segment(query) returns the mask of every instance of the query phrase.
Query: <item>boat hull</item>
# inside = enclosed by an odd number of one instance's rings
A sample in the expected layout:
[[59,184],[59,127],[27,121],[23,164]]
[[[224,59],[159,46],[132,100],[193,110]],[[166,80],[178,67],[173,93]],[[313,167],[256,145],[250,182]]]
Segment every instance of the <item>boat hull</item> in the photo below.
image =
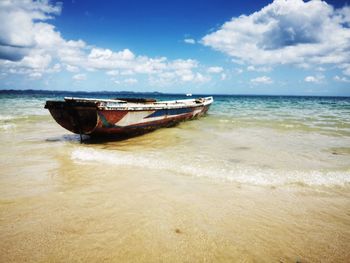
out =
[[74,133],[95,136],[118,135],[132,135],[145,133],[163,127],[168,127],[176,125],[180,122],[199,117],[207,113],[210,104],[206,105],[202,104],[195,106],[178,108],[158,109],[115,109],[106,109],[99,107],[98,103],[78,102],[74,101],[47,101],[45,106],[50,112],[56,122],[66,129]]
[[176,114],[167,114],[165,111],[161,110],[164,115],[155,117],[148,117],[153,114],[156,115],[156,114],[149,111],[97,111],[98,118],[98,122],[94,130],[89,134],[94,135],[102,135],[125,134],[123,135],[145,133],[159,128],[166,127],[170,127],[175,125],[180,122],[192,119],[197,118],[205,114],[208,110],[210,106],[204,106],[202,107],[196,107],[185,113],[174,115]]

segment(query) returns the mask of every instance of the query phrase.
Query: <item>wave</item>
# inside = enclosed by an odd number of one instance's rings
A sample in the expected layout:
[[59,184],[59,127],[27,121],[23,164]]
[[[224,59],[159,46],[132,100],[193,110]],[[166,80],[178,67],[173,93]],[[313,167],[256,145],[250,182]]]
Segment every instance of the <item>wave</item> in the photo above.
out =
[[350,170],[344,171],[295,171],[276,170],[269,168],[259,168],[247,166],[240,164],[234,164],[229,167],[223,167],[219,164],[209,164],[205,162],[191,162],[188,158],[178,159],[180,158],[165,159],[157,153],[149,153],[145,154],[116,151],[111,152],[107,150],[100,150],[86,148],[72,150],[71,159],[76,162],[91,162],[106,163],[110,165],[121,166],[130,166],[170,171],[195,177],[204,177],[219,180],[235,182],[244,184],[264,186],[298,185],[319,186],[345,186],[350,184]]
[[7,121],[12,120],[16,118],[15,116],[5,115],[0,115],[0,121]]

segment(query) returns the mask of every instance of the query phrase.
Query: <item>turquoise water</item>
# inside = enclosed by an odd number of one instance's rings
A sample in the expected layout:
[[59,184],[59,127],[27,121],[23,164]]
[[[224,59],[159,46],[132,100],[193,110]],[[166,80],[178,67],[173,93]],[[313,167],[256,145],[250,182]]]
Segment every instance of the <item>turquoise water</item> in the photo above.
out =
[[[298,97],[276,96],[220,96],[214,96],[215,102],[212,106],[209,113],[211,117],[222,123],[233,126],[242,127],[250,127],[252,126],[291,130],[302,130],[342,136],[350,136],[350,98],[340,97]],[[0,94],[0,99],[1,105],[0,112],[1,128],[8,127],[9,120],[23,118],[28,119],[38,116],[46,116],[47,112],[43,107],[46,100],[50,100],[61,99],[66,96],[107,98],[111,98],[123,96],[140,97],[150,96],[149,94],[122,95],[118,94],[113,95],[102,93],[98,94],[58,92],[49,94],[32,91],[34,92],[19,93],[13,94],[4,92]],[[159,100],[184,99],[186,96],[172,95],[154,95],[150,95]]]
[[290,130],[308,131],[313,132],[343,136],[350,136],[350,98],[333,98],[311,97],[240,97],[234,96],[232,97],[220,97],[216,98],[216,104],[213,108],[212,114],[216,115],[221,121],[244,126],[268,127],[272,128]]
[[43,107],[46,100],[61,99],[66,96],[109,98],[130,96],[153,97],[159,100],[180,99],[185,97],[180,95],[146,94],[104,94],[74,93],[20,92],[15,94],[5,93],[0,94],[1,109],[0,114],[0,133],[3,145],[10,135],[18,138],[18,144],[28,142],[28,137],[34,143],[38,141],[60,141],[62,145],[76,145],[69,154],[72,160],[77,161],[128,164],[132,166],[169,169],[191,176],[199,176],[242,183],[264,185],[304,184],[311,185],[347,185],[350,181],[350,98],[263,96],[214,96],[214,102],[207,116],[198,120],[183,123],[173,129],[162,129],[153,133],[123,141],[94,144],[79,145],[79,138],[58,126]]

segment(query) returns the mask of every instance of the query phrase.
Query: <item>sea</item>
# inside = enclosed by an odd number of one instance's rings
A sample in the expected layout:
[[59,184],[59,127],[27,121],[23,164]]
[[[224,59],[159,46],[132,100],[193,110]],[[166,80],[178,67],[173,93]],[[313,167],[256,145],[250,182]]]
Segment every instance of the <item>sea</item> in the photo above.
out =
[[[81,144],[79,135],[73,134],[59,126],[44,107],[46,100],[60,100],[66,97],[108,98],[125,97],[150,97],[160,100],[185,99],[185,94],[139,93],[36,91],[0,91],[0,262],[239,262],[350,262],[350,97],[262,96],[230,95],[213,95],[214,102],[206,116],[168,128],[163,128],[140,136],[118,140],[91,140],[87,136]],[[208,95],[192,95],[201,98]]]

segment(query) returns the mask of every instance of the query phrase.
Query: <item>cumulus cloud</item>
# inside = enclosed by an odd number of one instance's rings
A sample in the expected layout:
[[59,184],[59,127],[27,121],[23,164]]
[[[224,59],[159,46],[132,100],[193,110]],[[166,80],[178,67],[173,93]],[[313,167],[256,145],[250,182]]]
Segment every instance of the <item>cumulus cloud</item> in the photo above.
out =
[[323,75],[320,75],[316,76],[309,76],[305,77],[304,81],[306,82],[313,83],[319,83],[323,81],[324,77]]
[[198,62],[192,59],[184,60],[182,60],[178,59],[170,63],[169,67],[171,70],[171,71],[167,73],[171,73],[172,70],[174,73],[173,77],[179,77],[182,81],[186,82],[194,80],[195,76],[193,69],[197,67],[198,66]]
[[[11,1],[0,1],[0,68],[2,72],[13,74],[24,74],[32,78],[38,78],[47,73],[53,73],[64,69],[68,72],[77,73],[81,71],[104,71],[108,76],[144,74],[150,75],[155,80],[168,80],[172,82],[204,82],[210,79],[203,74],[206,70],[199,66],[198,61],[190,59],[183,59],[169,60],[165,57],[159,57],[153,58],[135,54],[127,48],[117,51],[90,45],[81,40],[65,40],[60,33],[48,20],[61,13],[61,4],[52,5],[48,0],[35,1],[31,0],[13,0]],[[86,74],[75,74],[72,79],[79,81],[86,79]],[[135,83],[134,79],[127,79],[125,83]],[[60,65],[59,69],[53,66]]]
[[210,77],[203,74],[195,71],[199,64],[197,61],[190,59],[185,60],[179,59],[169,62],[164,70],[158,74],[149,78],[151,85],[163,86],[167,86],[175,83],[182,82],[204,83],[210,81],[211,79]]
[[17,0],[13,0],[11,1],[0,1],[0,59],[5,59],[13,61],[17,61],[23,58],[30,50],[30,48],[36,45],[35,23],[32,21],[43,21],[52,18],[51,15],[55,15],[61,13],[61,8],[60,4],[52,5],[45,1]]
[[224,70],[223,69],[222,67],[216,67],[218,66],[214,67],[209,67],[207,70],[208,73],[220,73]]
[[184,39],[184,42],[188,44],[194,44],[197,42],[193,39],[191,38],[188,38]]
[[242,61],[253,65],[264,64],[272,65],[279,64],[311,65],[322,64],[334,64],[340,66],[350,62],[350,14],[349,7],[344,7],[340,9],[335,9],[324,1],[312,0],[305,2],[302,0],[276,0],[259,11],[249,15],[243,15],[233,18],[229,21],[223,24],[220,29],[203,37],[201,42],[205,45],[222,52],[230,56],[236,61]]
[[[34,44],[25,48],[26,52],[22,55],[22,51],[15,56],[22,56],[20,60],[9,59],[8,56],[0,56],[0,68],[3,70],[14,73],[19,73],[28,72],[29,75],[34,72],[42,74],[54,72],[50,66],[54,63],[61,62],[68,71],[75,72],[77,67],[81,63],[84,61],[84,50],[86,47],[85,41],[79,40],[75,41],[71,40],[67,41],[62,38],[59,32],[56,31],[53,25],[46,23],[35,21],[37,22],[32,22],[30,35],[34,38]],[[48,4],[44,1],[38,1],[37,5],[43,4],[41,5]],[[22,4],[22,12],[26,12],[26,6]],[[14,17],[11,23],[16,24],[16,20]],[[15,51],[11,50],[10,56],[13,56]],[[3,25],[0,24],[0,30],[2,30]],[[18,1],[20,3],[24,3],[27,1]],[[20,4],[16,7],[20,9]],[[16,1],[12,3],[17,3]]]
[[205,83],[211,80],[212,79],[208,76],[206,76],[200,73],[196,73],[194,80],[195,82],[200,83]]
[[129,62],[134,60],[135,56],[129,49],[125,49],[121,51],[115,52],[114,52],[109,49],[93,48],[88,55],[86,61],[82,62],[88,66],[88,67],[96,69],[105,69],[124,68],[128,68]]
[[250,83],[257,84],[272,84],[273,82],[273,81],[270,77],[264,76],[260,76],[262,77],[258,77],[250,80],[252,82]]

